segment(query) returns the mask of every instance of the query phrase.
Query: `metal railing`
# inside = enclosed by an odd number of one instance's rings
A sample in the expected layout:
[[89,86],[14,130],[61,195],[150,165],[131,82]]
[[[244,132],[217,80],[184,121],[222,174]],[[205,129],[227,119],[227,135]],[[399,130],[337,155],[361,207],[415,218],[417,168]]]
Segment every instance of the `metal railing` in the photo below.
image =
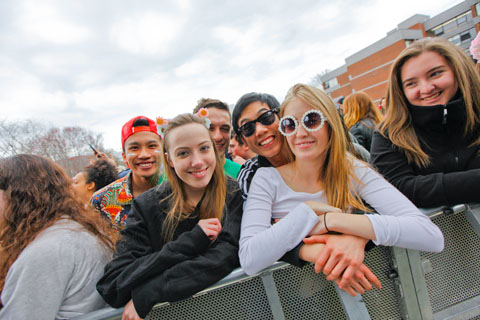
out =
[[[314,273],[313,264],[300,268],[278,262],[254,276],[247,276],[240,267],[211,287],[183,301],[157,304],[146,318],[151,320],[177,318],[188,319],[322,319],[467,319],[480,315],[480,205],[458,205],[453,207],[445,207],[423,210],[444,232],[446,246],[444,252],[436,254],[398,248],[377,247],[366,253],[365,262],[379,278],[382,282],[382,290],[373,289],[362,296],[352,297],[340,290],[331,282],[327,281],[323,275]],[[75,318],[77,320],[106,320],[121,319],[122,309],[106,308]],[[458,246],[466,248],[464,255],[459,259]],[[448,274],[453,280],[449,282],[449,287],[442,284]],[[452,268],[456,268],[457,277],[452,277]],[[446,262],[456,261],[455,266]]]

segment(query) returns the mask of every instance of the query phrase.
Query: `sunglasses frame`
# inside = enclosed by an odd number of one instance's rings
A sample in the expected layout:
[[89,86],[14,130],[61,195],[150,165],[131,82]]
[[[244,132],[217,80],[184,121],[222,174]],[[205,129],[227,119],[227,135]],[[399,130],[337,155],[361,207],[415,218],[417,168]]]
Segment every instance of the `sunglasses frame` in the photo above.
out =
[[[265,126],[270,125],[275,122],[275,115],[278,115],[278,111],[280,111],[276,108],[274,108],[267,111],[266,111],[257,117],[255,120],[249,121],[245,123],[241,126],[238,128],[237,133],[245,137],[249,137],[253,135],[254,134],[256,130],[256,126],[257,122],[259,122],[263,125]],[[268,113],[271,112],[274,118],[274,120],[269,124],[263,124],[259,119]],[[252,133],[248,135],[245,135],[243,132],[242,128],[251,123],[253,123],[254,129]]]
[[[314,132],[319,130],[323,127],[326,120],[326,118],[322,112],[316,109],[312,109],[307,111],[302,115],[301,120],[301,124],[307,132]],[[295,134],[298,130],[299,124],[297,119],[290,115],[286,115],[288,116],[285,116],[280,119],[278,128],[281,134],[285,136],[290,136]],[[307,127],[305,124],[305,117],[311,113],[315,113],[319,115],[321,120],[320,119],[320,124],[315,128],[312,129]],[[290,133],[285,133],[282,129],[282,123],[284,119],[291,119],[294,123],[295,125],[295,129]]]

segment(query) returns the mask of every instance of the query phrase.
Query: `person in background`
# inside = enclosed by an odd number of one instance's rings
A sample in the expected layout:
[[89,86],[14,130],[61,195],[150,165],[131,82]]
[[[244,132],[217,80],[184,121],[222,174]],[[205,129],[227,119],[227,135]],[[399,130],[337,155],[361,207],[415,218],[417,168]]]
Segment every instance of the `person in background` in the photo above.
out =
[[131,170],[129,174],[115,181],[94,193],[91,199],[90,203],[98,212],[109,220],[114,225],[120,228],[125,225],[125,221],[130,211],[132,200],[139,195],[160,183],[164,178],[161,168],[161,164],[162,146],[160,137],[157,132],[157,127],[155,121],[143,116],[138,116],[131,119],[123,125],[121,133],[122,155],[125,162]]
[[102,275],[105,264],[110,260],[116,237],[116,231],[102,218],[95,212],[86,210],[75,198],[71,185],[71,180],[58,165],[47,159],[33,155],[18,155],[0,159],[0,283],[1,303],[0,318],[6,320],[41,319],[69,319],[105,307],[105,303],[96,290],[95,284]]
[[359,144],[369,151],[370,151],[373,131],[376,125],[380,122],[382,117],[381,114],[374,105],[370,97],[365,93],[360,91],[349,95],[345,98],[343,106],[344,112],[344,120],[345,124],[349,130],[355,137]]
[[120,307],[126,304],[122,319],[135,319],[144,318],[156,303],[184,299],[214,284],[239,266],[238,255],[238,243],[243,204],[243,200],[237,182],[223,173],[223,166],[213,140],[203,120],[192,114],[182,114],[169,121],[164,134],[163,158],[165,170],[168,179],[160,185],[146,192],[134,200],[132,210],[128,217],[126,227],[121,233],[122,237],[117,246],[113,261],[106,266],[104,275],[97,285],[98,291],[111,306]]
[[[280,104],[276,98],[269,94],[252,92],[243,95],[237,102],[233,111],[232,120],[233,129],[258,156],[249,160],[243,165],[238,177],[238,181],[245,200],[247,198],[252,180],[259,168],[274,167],[279,167],[288,163],[287,150],[283,137],[279,130],[279,120],[278,116]],[[280,259],[296,266],[302,266],[306,263],[300,256],[300,249],[312,248],[316,249],[317,257],[315,268],[316,272],[322,272],[326,275],[328,280],[338,280],[341,287],[349,288],[359,278],[365,277],[378,287],[380,283],[375,275],[363,265],[364,251],[368,241],[359,237],[347,235],[324,235],[321,239],[316,238],[321,244],[308,244],[300,243],[289,251]],[[349,144],[349,151],[354,152],[354,146]]]
[[418,206],[424,208],[480,201],[480,109],[480,77],[470,57],[460,48],[441,38],[426,38],[415,42],[410,46],[402,51],[392,64],[387,96],[388,112],[373,136],[371,155],[371,161],[381,174]]
[[256,156],[254,152],[250,150],[249,146],[243,141],[242,137],[237,135],[233,130],[230,139],[229,149],[228,151],[231,156],[233,161],[241,165],[242,165],[248,160]]
[[387,98],[383,97],[380,99],[380,103],[378,107],[380,112],[383,116],[386,112],[386,99]]
[[236,179],[240,170],[241,166],[240,164],[236,163],[229,159],[226,159],[225,155],[229,146],[231,126],[231,115],[227,104],[217,99],[203,98],[198,101],[198,105],[194,108],[193,113],[202,116],[206,116],[209,120],[209,129],[216,148],[220,156],[220,160],[223,165],[224,173]]
[[[288,152],[286,164],[275,168],[260,168],[253,179],[245,206],[242,222],[239,253],[241,266],[247,274],[254,274],[275,262],[309,235],[319,235],[336,232],[372,240],[378,245],[396,246],[419,250],[438,252],[443,249],[443,236],[440,230],[402,194],[364,162],[357,159],[347,151],[346,135],[334,103],[326,93],[317,88],[298,83],[290,89],[281,107],[279,130],[286,140],[286,147]],[[350,287],[340,287],[352,294],[371,289],[371,283],[363,276]],[[301,247],[299,257],[306,261],[315,262],[318,250]],[[358,209],[371,214],[354,214]],[[379,213],[372,214],[366,203]],[[312,244],[314,239],[304,239]],[[280,220],[272,225],[272,221]]]
[[109,184],[117,179],[117,168],[110,162],[112,161],[100,158],[92,161],[85,169],[74,176],[72,185],[77,199],[81,203],[87,206],[93,194],[100,189]]

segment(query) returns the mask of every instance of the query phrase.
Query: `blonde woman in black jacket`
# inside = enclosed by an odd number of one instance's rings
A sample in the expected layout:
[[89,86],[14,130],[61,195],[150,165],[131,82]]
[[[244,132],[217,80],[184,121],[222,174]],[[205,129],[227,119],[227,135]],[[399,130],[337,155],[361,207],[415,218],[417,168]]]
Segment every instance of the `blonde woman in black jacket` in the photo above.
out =
[[436,38],[428,38],[417,41],[399,54],[392,66],[387,97],[388,110],[384,120],[380,124],[378,131],[374,133],[371,151],[371,161],[384,176],[419,207],[431,207],[480,201],[480,129],[480,77],[471,59],[459,48],[444,39]]

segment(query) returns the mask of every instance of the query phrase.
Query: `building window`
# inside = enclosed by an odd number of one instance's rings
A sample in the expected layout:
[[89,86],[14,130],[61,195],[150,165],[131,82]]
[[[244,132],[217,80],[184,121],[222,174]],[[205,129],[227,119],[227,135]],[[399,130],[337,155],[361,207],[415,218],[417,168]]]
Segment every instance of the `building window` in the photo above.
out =
[[[472,14],[471,10],[468,11],[446,22],[431,29],[431,32],[433,32],[434,36],[439,36],[454,29],[458,26],[468,21],[472,21]],[[480,7],[476,7],[477,13],[479,9],[480,11]]]
[[329,80],[325,82],[324,83],[324,88],[327,89],[334,88],[332,87],[338,86],[338,83],[337,78],[334,78]]
[[460,39],[460,35],[458,34],[452,37],[448,38],[449,41],[455,45],[459,45],[461,43]]
[[478,4],[475,4],[476,14],[478,16],[480,16],[480,3],[476,3]]

